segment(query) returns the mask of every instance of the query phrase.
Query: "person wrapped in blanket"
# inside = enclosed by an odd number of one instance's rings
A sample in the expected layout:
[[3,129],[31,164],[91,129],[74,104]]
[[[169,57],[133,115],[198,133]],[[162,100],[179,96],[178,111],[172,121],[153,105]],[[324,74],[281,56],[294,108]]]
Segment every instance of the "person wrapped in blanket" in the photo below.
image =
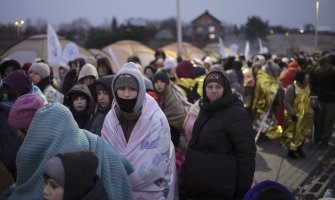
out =
[[302,149],[305,141],[307,139],[311,136],[312,127],[313,123],[312,116],[312,107],[310,95],[310,91],[308,85],[309,79],[309,75],[303,71],[299,71],[295,76],[295,81],[287,87],[285,94],[284,104],[286,111],[286,115],[283,133],[281,140],[284,145],[288,150],[288,156],[294,159],[301,158],[305,158],[305,155]]
[[106,116],[101,133],[103,139],[114,150],[127,158],[134,167],[135,171],[129,176],[133,191],[134,199],[164,199],[173,200],[177,194],[176,187],[176,179],[175,150],[172,142],[168,120],[157,103],[146,91],[143,77],[139,69],[135,63],[130,62],[125,64],[120,71],[116,74],[112,83],[112,89],[114,97],[111,109]]
[[16,185],[6,190],[0,195],[0,199],[18,200],[35,199],[43,199],[43,191],[45,184],[43,173],[43,168],[49,159],[59,153],[80,151],[85,150],[93,152],[98,157],[99,161],[98,167],[96,173],[101,179],[108,199],[119,199],[128,200],[133,199],[128,174],[132,173],[133,169],[130,163],[122,156],[111,149],[100,137],[85,130],[79,128],[69,109],[57,102],[48,104],[44,106],[42,100],[34,94],[26,94],[19,97],[12,106],[10,111],[8,120],[10,125],[17,130],[17,137],[22,138],[23,142],[17,154],[16,160],[17,174]]
[[271,61],[268,61],[262,68],[262,69],[258,71],[256,76],[257,80],[255,88],[255,91],[252,108],[252,116],[254,125],[254,129],[259,133],[265,133],[268,138],[273,139],[281,136],[282,132],[283,117],[283,113],[278,115],[280,109],[277,108],[282,104],[283,98],[283,92],[278,81],[278,77],[281,71],[279,66]]

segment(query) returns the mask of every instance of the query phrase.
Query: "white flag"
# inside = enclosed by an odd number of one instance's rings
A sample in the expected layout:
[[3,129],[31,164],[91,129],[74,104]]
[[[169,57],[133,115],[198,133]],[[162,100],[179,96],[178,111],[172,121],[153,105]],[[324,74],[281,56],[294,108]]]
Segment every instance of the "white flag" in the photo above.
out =
[[244,52],[245,60],[250,60],[251,58],[250,49],[250,45],[249,41],[246,41],[245,50]]
[[221,37],[219,37],[219,51],[220,55],[222,58],[226,58],[227,56],[225,53],[225,49],[223,41]]
[[48,63],[50,64],[59,65],[62,59],[62,48],[57,36],[57,35],[54,30],[50,24],[48,24],[47,31],[47,43],[48,59]]
[[119,63],[113,50],[111,49],[113,48],[108,48],[108,52],[111,57],[113,62],[114,62],[115,65],[118,69],[119,71],[121,68],[121,67]]
[[259,53],[262,54],[263,52],[263,47],[261,38],[258,38],[259,48]]
[[63,51],[62,55],[64,60],[68,61],[76,59],[78,56],[79,58],[79,49],[77,45],[78,44],[76,44],[72,42],[68,42],[70,43],[66,44],[63,50]]
[[263,46],[262,49],[262,54],[267,54],[269,51],[269,49],[265,46]]
[[229,48],[230,54],[228,55],[233,56],[234,56],[238,54],[238,52],[239,46],[237,44],[233,43],[234,44],[231,44]]

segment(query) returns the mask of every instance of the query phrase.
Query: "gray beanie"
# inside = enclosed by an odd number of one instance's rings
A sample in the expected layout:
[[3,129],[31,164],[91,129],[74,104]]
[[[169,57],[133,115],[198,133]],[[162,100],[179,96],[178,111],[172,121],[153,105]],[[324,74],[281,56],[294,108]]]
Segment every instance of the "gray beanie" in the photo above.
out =
[[32,71],[39,74],[40,75],[42,79],[47,77],[50,76],[50,69],[48,65],[44,63],[40,62],[38,63],[34,63],[30,66],[29,70],[29,74]]
[[65,173],[64,169],[63,164],[60,158],[56,156],[48,160],[43,169],[43,174],[48,176],[53,179],[61,186],[64,188],[65,184]]
[[215,71],[219,71],[220,72],[225,73],[224,68],[221,64],[215,64],[211,66],[209,70],[209,72]]
[[151,89],[149,90],[154,90],[152,81],[148,78],[147,77],[143,77],[144,79],[145,86],[146,90]]
[[120,77],[119,75],[115,81],[115,85],[114,83],[115,90],[113,91],[117,91],[120,87],[129,87],[135,89],[137,91],[139,90],[139,86],[137,81],[135,77],[129,74],[121,74]]

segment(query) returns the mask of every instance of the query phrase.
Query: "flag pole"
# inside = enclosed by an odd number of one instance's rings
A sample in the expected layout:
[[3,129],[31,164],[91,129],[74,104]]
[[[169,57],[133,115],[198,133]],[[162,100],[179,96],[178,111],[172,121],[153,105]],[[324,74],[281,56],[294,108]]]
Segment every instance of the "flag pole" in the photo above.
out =
[[316,0],[316,19],[315,23],[316,21],[315,28],[315,51],[317,51],[318,47],[318,24],[319,18],[318,20],[319,16],[319,0]]
[[177,57],[180,56],[182,56],[182,31],[180,15],[180,0],[176,0],[176,4],[177,16],[177,42],[178,46],[177,53]]

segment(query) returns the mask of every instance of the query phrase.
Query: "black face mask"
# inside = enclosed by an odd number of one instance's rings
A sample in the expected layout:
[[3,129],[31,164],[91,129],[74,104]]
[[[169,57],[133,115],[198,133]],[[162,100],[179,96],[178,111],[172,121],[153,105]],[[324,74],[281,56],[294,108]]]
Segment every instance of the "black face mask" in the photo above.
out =
[[132,113],[137,100],[137,98],[131,99],[124,99],[120,98],[117,96],[116,95],[116,99],[121,110],[126,112],[128,113]]

